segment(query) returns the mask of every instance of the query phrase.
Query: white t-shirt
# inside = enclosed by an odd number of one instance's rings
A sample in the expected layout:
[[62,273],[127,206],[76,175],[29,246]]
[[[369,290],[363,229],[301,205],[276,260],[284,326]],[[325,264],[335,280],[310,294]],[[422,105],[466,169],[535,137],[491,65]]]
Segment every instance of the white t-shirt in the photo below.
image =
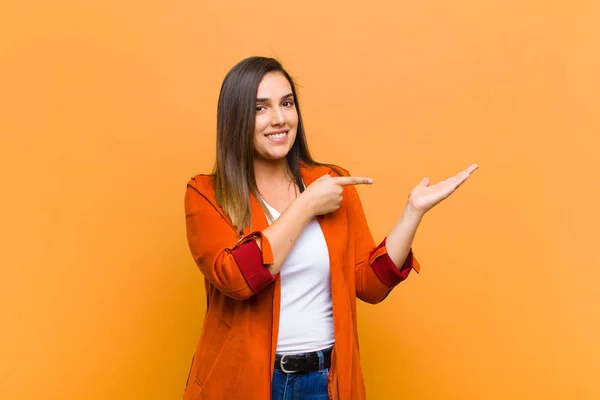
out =
[[[335,342],[334,336],[330,278],[330,265],[327,245],[320,226],[314,217],[299,236],[280,270],[281,288],[281,297],[279,331],[277,349],[277,353],[284,354],[292,354],[309,352],[324,349],[332,346]],[[265,203],[275,220],[281,214]]]

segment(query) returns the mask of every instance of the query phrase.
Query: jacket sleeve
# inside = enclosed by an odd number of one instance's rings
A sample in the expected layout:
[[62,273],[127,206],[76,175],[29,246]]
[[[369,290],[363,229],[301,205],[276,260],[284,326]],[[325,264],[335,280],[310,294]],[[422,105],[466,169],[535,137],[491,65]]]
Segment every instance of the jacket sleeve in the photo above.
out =
[[[192,186],[188,185],[186,190],[185,203],[186,226],[188,243],[193,257],[198,267],[209,282],[226,295],[238,300],[245,300],[258,293],[276,279],[268,270],[266,265],[273,263],[273,257],[270,245],[266,237],[260,232],[253,232],[240,238],[233,228],[209,201]],[[260,236],[262,252],[254,239]]]
[[347,187],[349,191],[350,206],[348,212],[350,235],[354,235],[355,261],[355,274],[356,294],[358,298],[368,303],[375,304],[384,300],[393,288],[406,278],[413,268],[418,273],[420,268],[418,262],[414,257],[411,249],[401,268],[397,267],[387,253],[386,238],[377,247],[369,229],[358,193],[353,185]]

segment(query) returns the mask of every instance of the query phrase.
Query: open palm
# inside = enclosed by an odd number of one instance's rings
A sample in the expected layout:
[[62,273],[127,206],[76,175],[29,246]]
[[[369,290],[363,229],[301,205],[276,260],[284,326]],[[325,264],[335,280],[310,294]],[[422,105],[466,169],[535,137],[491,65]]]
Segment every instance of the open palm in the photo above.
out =
[[421,213],[425,213],[443,200],[450,196],[456,189],[470,177],[471,173],[478,168],[478,164],[473,164],[463,171],[462,171],[456,175],[445,180],[430,186],[430,182],[428,178],[424,178],[420,183],[411,190],[408,201],[411,208],[416,211]]

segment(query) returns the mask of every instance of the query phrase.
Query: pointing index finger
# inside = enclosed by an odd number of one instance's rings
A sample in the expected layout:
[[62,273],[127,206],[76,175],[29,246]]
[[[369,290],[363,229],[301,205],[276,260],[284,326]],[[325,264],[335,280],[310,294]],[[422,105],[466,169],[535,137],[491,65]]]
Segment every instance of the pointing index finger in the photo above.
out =
[[470,174],[475,171],[479,167],[478,164],[472,164],[472,165],[468,167],[466,171]]
[[350,176],[346,177],[336,177],[332,178],[335,179],[335,183],[337,183],[343,186],[351,185],[366,184],[372,184],[373,180],[371,178],[363,177],[355,177]]

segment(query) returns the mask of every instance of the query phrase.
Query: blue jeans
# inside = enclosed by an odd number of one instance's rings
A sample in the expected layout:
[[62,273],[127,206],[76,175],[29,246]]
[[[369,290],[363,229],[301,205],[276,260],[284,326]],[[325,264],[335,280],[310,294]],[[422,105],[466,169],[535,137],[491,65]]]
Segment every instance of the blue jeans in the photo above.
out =
[[306,373],[294,373],[288,374],[275,368],[272,383],[272,400],[329,400],[328,391],[328,385],[329,369],[323,367],[322,354],[321,352],[319,370]]

